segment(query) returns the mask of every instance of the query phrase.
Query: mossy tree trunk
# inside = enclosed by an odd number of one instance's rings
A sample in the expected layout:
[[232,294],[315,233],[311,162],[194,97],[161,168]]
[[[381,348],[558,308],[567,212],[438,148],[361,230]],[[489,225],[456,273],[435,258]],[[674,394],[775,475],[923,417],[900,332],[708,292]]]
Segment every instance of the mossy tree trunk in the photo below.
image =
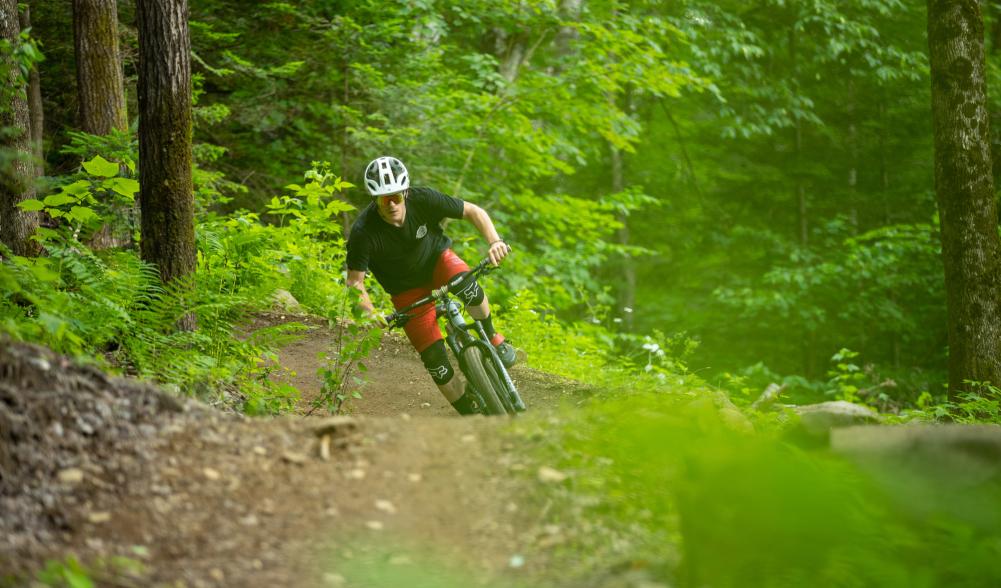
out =
[[[30,121],[30,131],[35,170],[35,178],[44,175],[43,135],[44,117],[40,86],[40,79],[37,64],[29,73],[27,100],[28,100]],[[24,3],[24,8],[20,15],[20,26],[22,30],[31,29],[30,5]]]
[[194,231],[191,133],[192,129],[190,55],[186,0],[136,0],[139,38],[138,104],[139,110],[139,150],[141,233],[141,257],[159,268],[161,279],[165,283],[194,272],[196,262]]
[[122,67],[119,50],[116,0],[73,0],[74,45],[75,51],[80,127],[86,132],[103,136],[114,130],[126,130],[127,118]]
[[[32,160],[31,123],[27,98],[27,81],[22,75],[19,66],[8,53],[1,57],[7,61],[0,69],[8,74],[5,86],[0,92],[0,132],[0,148],[7,152],[10,161],[0,171],[0,241],[12,250],[14,254],[27,256],[38,255],[38,245],[29,239],[36,229],[39,221],[37,213],[23,211],[16,206],[19,202],[34,197],[34,165]],[[0,0],[0,36],[13,47],[19,42],[20,29],[17,0]]]
[[963,390],[965,380],[986,381],[1001,386],[1001,241],[998,236],[998,217],[993,178],[985,77],[984,26],[979,3],[975,0],[928,0],[928,33],[930,54],[932,111],[935,158],[935,186],[940,219],[948,313],[949,369],[950,395]]

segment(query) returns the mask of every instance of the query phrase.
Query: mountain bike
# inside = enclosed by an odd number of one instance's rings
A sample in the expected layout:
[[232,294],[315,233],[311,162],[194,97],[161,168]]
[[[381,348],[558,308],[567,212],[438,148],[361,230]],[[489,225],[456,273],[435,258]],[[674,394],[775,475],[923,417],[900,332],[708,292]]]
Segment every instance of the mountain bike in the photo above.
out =
[[389,328],[402,327],[417,314],[413,312],[426,304],[433,303],[433,309],[438,319],[445,319],[445,341],[477,397],[477,404],[484,414],[493,415],[513,414],[524,411],[526,407],[509,374],[481,325],[476,321],[466,322],[462,314],[462,305],[452,295],[460,291],[473,279],[497,269],[486,258],[471,271],[457,276],[428,295],[386,317]]

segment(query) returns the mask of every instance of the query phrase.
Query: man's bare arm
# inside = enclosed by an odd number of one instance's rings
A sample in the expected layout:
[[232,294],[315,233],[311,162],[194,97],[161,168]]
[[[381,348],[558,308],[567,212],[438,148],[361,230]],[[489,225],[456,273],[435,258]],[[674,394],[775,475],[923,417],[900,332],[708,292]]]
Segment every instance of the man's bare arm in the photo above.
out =
[[492,263],[496,265],[509,254],[510,248],[499,236],[488,214],[480,207],[474,204],[464,201],[463,218],[472,222],[483,237],[487,240],[489,247],[488,255]]

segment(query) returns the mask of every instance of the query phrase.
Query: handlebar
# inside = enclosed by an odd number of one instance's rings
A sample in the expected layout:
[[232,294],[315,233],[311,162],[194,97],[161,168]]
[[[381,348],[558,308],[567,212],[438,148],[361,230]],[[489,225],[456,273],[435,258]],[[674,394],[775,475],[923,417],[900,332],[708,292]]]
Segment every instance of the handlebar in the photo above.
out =
[[489,273],[499,267],[492,265],[489,258],[485,258],[467,273],[450,281],[439,288],[432,290],[430,294],[403,308],[385,317],[389,328],[402,327],[413,315],[408,313],[416,308],[428,303],[443,300],[448,294],[461,286],[465,285],[467,281],[480,275]]

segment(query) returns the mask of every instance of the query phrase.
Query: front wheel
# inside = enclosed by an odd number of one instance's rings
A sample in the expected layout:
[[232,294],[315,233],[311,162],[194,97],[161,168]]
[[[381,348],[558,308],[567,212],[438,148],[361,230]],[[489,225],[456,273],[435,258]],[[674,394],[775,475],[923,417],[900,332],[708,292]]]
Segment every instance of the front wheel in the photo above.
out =
[[507,413],[500,399],[493,380],[485,368],[482,350],[471,344],[462,351],[463,361],[465,368],[466,375],[471,381],[485,403],[486,413],[490,415],[502,415]]
[[509,389],[500,371],[503,368],[496,363],[493,358],[489,356],[484,356],[483,362],[488,375],[492,382],[495,390],[504,408],[506,413],[514,415],[517,411],[512,402],[512,397]]

